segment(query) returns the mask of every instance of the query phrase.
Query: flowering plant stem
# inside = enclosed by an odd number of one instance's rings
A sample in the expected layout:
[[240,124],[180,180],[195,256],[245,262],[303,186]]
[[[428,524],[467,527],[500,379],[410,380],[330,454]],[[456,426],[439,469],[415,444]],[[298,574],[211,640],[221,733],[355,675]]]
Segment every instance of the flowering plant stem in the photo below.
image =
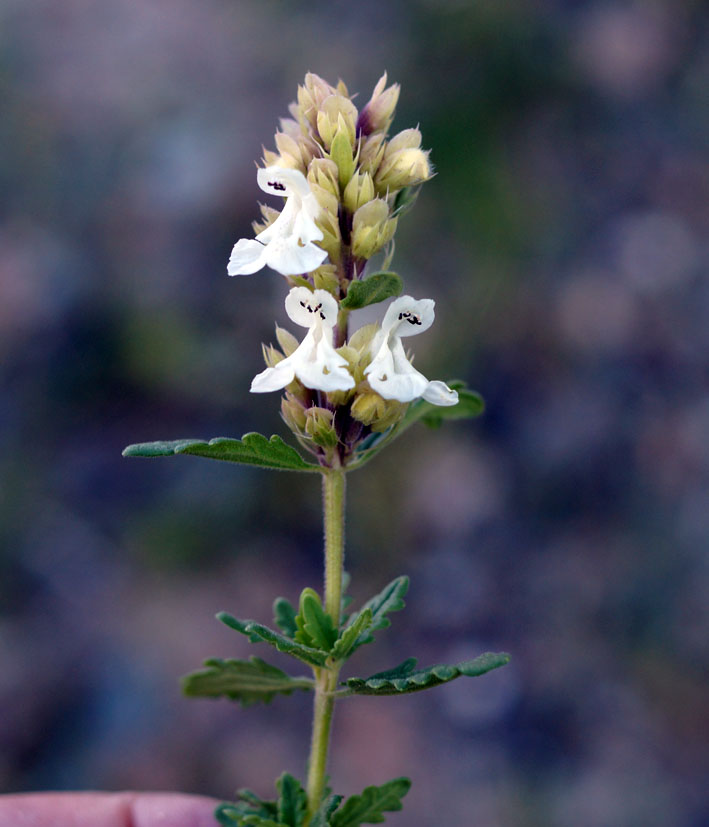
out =
[[[331,618],[335,627],[339,629],[342,597],[342,584],[344,560],[345,471],[341,469],[330,469],[323,474],[323,506],[325,573],[325,609]],[[324,789],[330,732],[334,709],[335,693],[340,670],[338,664],[315,669],[315,691],[311,746],[308,768],[307,790],[308,810],[306,825],[321,804]]]

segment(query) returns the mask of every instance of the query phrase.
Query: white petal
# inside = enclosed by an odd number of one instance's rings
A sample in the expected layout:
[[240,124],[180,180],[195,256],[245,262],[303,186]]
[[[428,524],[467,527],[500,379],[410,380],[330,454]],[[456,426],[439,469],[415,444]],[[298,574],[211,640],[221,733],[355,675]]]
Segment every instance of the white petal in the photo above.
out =
[[432,404],[440,406],[451,406],[457,404],[458,400],[458,395],[457,391],[451,389],[443,382],[439,380],[435,380],[430,382],[422,395],[425,400]]
[[[325,328],[332,328],[337,321],[338,307],[336,300],[327,291],[319,289],[311,292],[307,287],[301,286],[290,289],[285,301],[285,308],[291,320],[302,327],[311,327],[319,320]],[[329,339],[331,343],[331,334]]]
[[401,402],[409,402],[421,396],[428,385],[428,380],[411,365],[406,358],[400,342],[397,337],[394,341],[393,351],[387,340],[382,344],[373,360],[365,371],[370,386],[385,399],[394,399]]
[[273,239],[266,247],[265,260],[270,267],[283,275],[296,275],[311,272],[321,265],[327,257],[327,252],[311,243],[301,246],[296,236],[284,238],[278,237]]
[[298,378],[306,387],[327,392],[351,389],[355,384],[354,379],[344,367],[337,367],[326,373],[324,361],[299,363],[296,367],[296,374]]
[[279,363],[274,367],[269,367],[253,378],[250,391],[256,393],[269,392],[282,389],[293,381],[295,374],[294,367],[288,358]]
[[227,270],[230,276],[246,274],[252,274],[266,265],[265,256],[266,247],[255,240],[242,238],[237,242],[232,251]]
[[387,311],[382,322],[382,330],[399,337],[415,335],[428,329],[434,321],[435,315],[434,310],[435,302],[431,299],[416,300],[407,295],[398,298],[392,302]]
[[298,209],[297,204],[295,199],[288,199],[283,209],[273,223],[256,235],[256,239],[264,243],[270,243],[275,237],[287,237],[293,235]]
[[274,166],[257,170],[257,181],[260,188],[266,192],[274,195],[287,196],[293,195],[303,198],[310,193],[310,187],[304,175],[298,170]]

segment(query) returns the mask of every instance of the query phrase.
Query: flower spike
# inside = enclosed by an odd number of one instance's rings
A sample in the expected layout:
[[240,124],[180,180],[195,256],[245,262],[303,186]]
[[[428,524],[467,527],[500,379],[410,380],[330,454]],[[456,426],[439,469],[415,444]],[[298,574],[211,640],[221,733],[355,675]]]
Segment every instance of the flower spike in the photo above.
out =
[[323,234],[315,222],[320,213],[320,207],[305,177],[299,170],[271,166],[257,170],[257,181],[261,189],[270,194],[286,196],[286,204],[277,219],[253,239],[241,238],[233,248],[228,266],[230,276],[252,274],[267,265],[283,275],[294,275],[310,272],[320,266],[327,257],[327,252],[312,242],[323,240]]
[[353,388],[355,383],[353,378],[346,369],[347,361],[335,351],[332,345],[332,330],[337,321],[338,307],[334,298],[324,290],[311,291],[306,287],[299,286],[291,289],[285,301],[286,311],[293,322],[309,329],[304,339],[293,353],[273,367],[269,367],[254,378],[251,387],[252,392],[268,392],[283,389],[297,377],[305,387],[328,392]]
[[371,350],[373,357],[365,372],[370,385],[383,399],[392,399],[405,403],[421,397],[432,404],[442,406],[456,405],[459,395],[440,380],[430,381],[413,367],[407,357],[401,342],[402,337],[418,334],[428,329],[434,320],[434,301],[430,299],[415,300],[410,296],[402,296],[394,301],[388,308],[379,331],[373,340]]

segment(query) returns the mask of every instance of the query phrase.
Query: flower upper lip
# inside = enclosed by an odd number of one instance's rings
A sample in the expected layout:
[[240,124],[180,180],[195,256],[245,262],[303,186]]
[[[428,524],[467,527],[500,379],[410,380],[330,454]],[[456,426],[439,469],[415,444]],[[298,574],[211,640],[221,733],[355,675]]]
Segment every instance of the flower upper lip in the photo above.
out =
[[323,239],[323,233],[315,222],[320,213],[320,207],[305,177],[300,171],[276,166],[258,169],[257,181],[262,190],[270,194],[287,197],[285,206],[274,222],[256,235],[255,239],[240,239],[233,248],[228,267],[228,275],[252,274],[266,265],[284,275],[293,275],[310,272],[320,266],[327,257],[327,252],[313,243]]

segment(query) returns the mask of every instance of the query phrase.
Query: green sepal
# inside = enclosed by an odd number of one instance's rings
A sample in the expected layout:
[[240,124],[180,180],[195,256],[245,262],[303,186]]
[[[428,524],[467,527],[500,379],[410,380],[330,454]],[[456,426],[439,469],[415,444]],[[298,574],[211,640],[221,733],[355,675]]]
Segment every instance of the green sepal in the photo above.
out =
[[[379,593],[368,600],[357,615],[360,616],[367,611],[371,611],[372,621],[362,632],[353,645],[352,651],[364,644],[374,642],[373,632],[388,628],[391,624],[391,620],[386,616],[390,613],[402,610],[405,606],[404,597],[409,589],[409,579],[406,575],[395,578]],[[354,615],[349,622],[354,623]]]
[[366,679],[350,678],[344,683],[348,688],[347,694],[374,695],[395,695],[425,690],[448,682],[462,676],[476,677],[507,664],[511,657],[505,653],[486,653],[474,659],[453,665],[438,665],[416,670],[416,658],[408,659],[394,669],[378,673]]
[[280,470],[319,472],[323,469],[319,466],[305,461],[293,447],[285,443],[277,434],[268,438],[254,431],[243,435],[241,439],[218,437],[208,441],[193,439],[141,443],[128,446],[123,451],[123,457],[139,457],[150,458],[183,454]]
[[342,632],[332,648],[330,655],[334,659],[338,661],[343,661],[354,651],[356,642],[371,626],[373,618],[371,608],[363,608]]
[[290,695],[297,689],[306,690],[314,688],[314,682],[308,678],[293,678],[280,669],[269,664],[257,657],[253,656],[249,660],[221,659],[214,658],[204,661],[205,669],[184,676],[181,680],[182,690],[185,695],[192,697],[209,697],[214,698],[223,696],[247,706],[259,703],[269,703],[276,694]]
[[323,610],[320,597],[313,589],[308,587],[301,593],[299,605],[300,610],[295,619],[297,630],[294,637],[295,641],[323,652],[329,653],[338,637],[338,633],[329,615]]
[[294,638],[297,630],[296,619],[296,610],[289,601],[284,598],[280,597],[274,601],[273,607],[275,623],[288,638]]
[[305,819],[307,807],[307,796],[305,791],[298,780],[288,773],[283,773],[275,784],[279,794],[278,803],[278,820],[289,827],[301,827]]
[[273,646],[279,651],[289,654],[313,666],[324,666],[327,657],[326,653],[293,640],[252,620],[242,621],[225,612],[217,613],[217,618],[226,625],[247,636],[251,642],[266,642]]
[[351,282],[346,296],[340,301],[340,307],[349,310],[358,309],[374,303],[381,302],[390,297],[400,295],[403,288],[403,282],[400,276],[393,272],[382,271],[373,274],[362,280],[355,280]]
[[331,824],[331,817],[334,812],[339,806],[343,798],[341,795],[329,795],[322,803],[318,809],[314,814],[310,822],[309,827],[329,827]]
[[331,827],[357,827],[362,824],[372,824],[384,822],[385,818],[383,813],[401,810],[403,806],[401,800],[410,789],[411,781],[407,778],[401,777],[388,782],[381,786],[372,786],[365,788],[361,795],[351,796],[340,809],[334,812],[330,820]]
[[338,130],[332,141],[330,149],[330,159],[334,161],[338,168],[338,178],[340,186],[343,190],[352,177],[355,167],[355,162],[349,137],[345,130],[338,129]]
[[448,384],[451,389],[458,391],[459,401],[455,406],[435,406],[422,399],[411,402],[401,421],[383,434],[374,434],[362,443],[353,461],[349,463],[348,470],[354,470],[363,466],[395,439],[402,435],[410,426],[419,421],[433,428],[439,427],[444,420],[475,418],[483,413],[485,407],[483,398],[480,394],[464,387],[463,382],[451,380]]
[[301,276],[291,275],[287,279],[295,286],[300,286],[305,287],[311,292],[313,292],[315,288],[308,280]]

